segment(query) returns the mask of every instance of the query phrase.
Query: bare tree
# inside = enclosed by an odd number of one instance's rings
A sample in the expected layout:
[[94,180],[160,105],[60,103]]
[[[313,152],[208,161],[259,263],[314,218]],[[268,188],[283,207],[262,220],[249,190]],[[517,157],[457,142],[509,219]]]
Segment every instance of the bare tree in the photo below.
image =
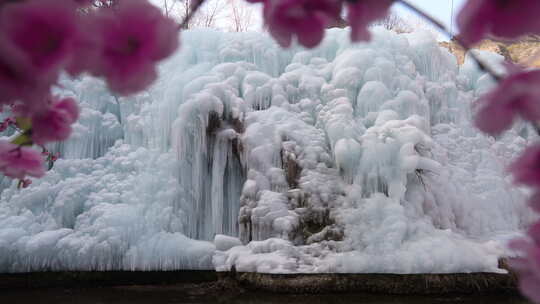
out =
[[[188,29],[200,27],[215,27],[216,22],[226,7],[226,0],[206,0],[197,10],[188,22],[184,24],[184,29]],[[176,6],[180,20],[184,20],[191,12],[196,4],[197,4],[202,0],[165,0],[164,7],[166,3],[171,1],[179,4]],[[169,4],[170,11],[175,5]],[[169,9],[164,8],[166,12]]]
[[384,27],[385,29],[393,31],[399,33],[408,33],[413,31],[413,26],[396,14],[392,13],[391,13],[383,19],[377,21],[372,25],[376,25]]
[[198,13],[198,20],[199,18],[198,27],[215,27],[217,20],[223,12],[227,5],[226,1],[220,0],[215,0],[211,1],[207,1],[200,9]]
[[172,14],[176,5],[179,2],[176,0],[163,0],[162,5],[164,12],[164,14],[168,17],[170,17]]
[[242,0],[228,0],[229,7],[230,13],[229,18],[231,23],[229,27],[231,31],[238,32],[244,32],[248,30],[253,24],[253,8],[249,6]]

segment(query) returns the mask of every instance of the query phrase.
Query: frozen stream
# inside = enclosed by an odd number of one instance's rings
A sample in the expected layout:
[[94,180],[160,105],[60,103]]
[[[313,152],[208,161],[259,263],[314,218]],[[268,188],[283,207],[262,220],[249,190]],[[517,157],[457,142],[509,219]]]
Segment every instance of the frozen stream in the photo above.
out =
[[[64,79],[58,94],[76,96],[84,108],[72,139],[49,148],[63,155],[44,179],[34,180],[30,188],[17,191],[15,182],[0,178],[0,273],[52,270],[120,270],[214,269],[279,273],[304,272],[426,273],[499,272],[497,260],[506,254],[505,241],[521,232],[533,218],[524,203],[525,192],[512,186],[504,167],[537,135],[521,122],[498,139],[479,134],[471,124],[474,98],[492,84],[469,60],[462,66],[426,32],[399,35],[377,28],[372,43],[350,45],[347,30],[331,30],[320,47],[309,51],[299,48],[281,50],[271,39],[258,33],[183,32],[181,50],[161,66],[159,81],[147,91],[124,99],[111,95],[101,81],[92,78]],[[503,60],[497,54],[479,54],[496,66]]]

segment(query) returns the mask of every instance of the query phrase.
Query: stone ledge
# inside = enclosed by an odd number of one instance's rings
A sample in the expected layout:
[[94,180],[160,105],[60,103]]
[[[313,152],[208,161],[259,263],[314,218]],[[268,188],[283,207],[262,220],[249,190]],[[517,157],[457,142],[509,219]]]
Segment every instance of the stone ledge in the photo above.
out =
[[93,287],[131,285],[166,285],[188,283],[195,283],[214,282],[218,279],[215,271],[183,270],[176,271],[75,271],[53,272],[10,273],[0,274],[0,289],[35,288],[70,287]]
[[517,293],[517,278],[511,274],[483,273],[459,274],[272,274],[250,273],[238,273],[233,277],[241,286],[249,290],[263,290],[276,293],[310,293],[357,292],[387,294],[418,295],[451,294],[496,293]]
[[416,295],[429,295],[487,293],[517,293],[517,278],[511,274],[482,273],[460,274],[285,274],[239,273],[231,272],[217,273],[213,271],[187,271],[108,271],[104,272],[90,271],[56,272],[41,272],[10,274],[0,274],[0,289],[21,289],[67,287],[92,287],[149,285],[153,286],[168,285],[180,286],[189,284],[194,285],[205,285],[204,289],[216,289],[234,292],[241,290],[264,291],[275,293],[304,294],[340,293],[350,292],[387,294]]

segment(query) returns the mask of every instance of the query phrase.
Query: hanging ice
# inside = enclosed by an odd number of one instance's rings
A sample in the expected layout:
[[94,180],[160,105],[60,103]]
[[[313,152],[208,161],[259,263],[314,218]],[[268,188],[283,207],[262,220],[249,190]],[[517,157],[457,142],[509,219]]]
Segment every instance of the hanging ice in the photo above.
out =
[[[270,272],[395,272],[399,273],[497,271],[497,259],[505,254],[504,241],[521,230],[532,220],[521,190],[513,187],[503,170],[507,164],[535,135],[523,124],[497,139],[481,135],[470,125],[474,97],[493,84],[468,61],[462,67],[426,33],[399,35],[377,28],[372,43],[350,45],[347,30],[331,30],[321,47],[308,51],[297,48],[282,50],[269,38],[256,33],[242,34],[195,31],[182,33],[182,50],[161,67],[161,77],[151,89],[134,97],[118,98],[109,94],[101,82],[92,78],[65,79],[59,94],[75,95],[84,108],[71,140],[49,147],[63,155],[46,177],[35,181],[29,189],[17,190],[15,184],[3,178],[0,202],[0,272],[50,270],[175,269],[207,269]],[[483,52],[482,56],[496,64],[500,58]]]

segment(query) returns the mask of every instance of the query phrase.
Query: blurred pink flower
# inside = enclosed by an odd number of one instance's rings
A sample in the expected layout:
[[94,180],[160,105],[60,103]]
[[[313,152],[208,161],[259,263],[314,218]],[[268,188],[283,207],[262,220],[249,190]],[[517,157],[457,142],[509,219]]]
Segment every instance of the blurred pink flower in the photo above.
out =
[[22,179],[26,176],[41,177],[46,173],[43,165],[43,159],[40,152],[28,147],[21,147],[6,141],[0,141],[0,171],[9,177],[14,178]]
[[540,80],[540,70],[513,72],[501,81],[495,89],[479,98],[477,102],[479,109],[476,116],[476,126],[485,133],[494,134],[500,133],[510,127],[515,117],[519,116],[524,119],[536,123],[540,118]]
[[26,188],[32,184],[32,180],[28,179],[24,179],[23,181],[22,179],[22,188]]
[[43,75],[57,76],[61,68],[63,68],[70,62],[75,49],[76,43],[80,38],[81,34],[76,13],[76,6],[72,0],[29,0],[7,6],[1,11],[0,20],[2,43],[14,45],[27,58],[41,79]]
[[9,117],[0,123],[0,132],[2,132],[6,130],[9,126],[14,124],[16,119]]
[[378,19],[384,18],[387,14],[390,7],[393,4],[394,0],[354,0],[352,1],[347,1],[348,12],[347,17],[349,24],[351,27],[351,40],[355,41],[370,40],[370,34],[368,30],[369,25]]
[[293,36],[297,37],[299,43],[304,46],[310,48],[317,46],[322,40],[324,36],[324,32],[327,25],[334,22],[339,19],[342,7],[342,0],[268,0],[264,2],[264,19],[269,28],[269,32],[281,46],[288,47],[291,45]]
[[512,163],[509,169],[513,174],[516,183],[517,183],[533,187],[540,187],[540,144],[536,144],[527,148],[520,157]]
[[540,12],[540,1],[536,0],[469,0],[461,10],[457,18],[457,22],[460,30],[460,37],[467,45],[471,45],[480,41],[488,35],[492,35],[504,38],[516,38],[523,35],[531,33],[540,33],[540,18],[538,18],[538,12]]
[[35,114],[32,118],[32,139],[35,143],[42,144],[53,141],[59,141],[67,139],[71,133],[72,130],[71,125],[79,118],[79,110],[75,101],[71,98],[65,98],[53,102],[47,110]]
[[512,241],[509,247],[520,253],[520,257],[510,260],[510,266],[519,273],[519,287],[523,294],[536,303],[540,303],[540,276],[540,222],[536,222],[528,231],[529,240],[520,239]]
[[138,92],[144,89],[157,78],[157,74],[155,64],[160,60],[171,55],[178,45],[178,25],[172,20],[163,16],[160,10],[145,0],[132,0],[128,1],[120,1],[115,10],[104,10],[97,16],[95,21],[98,26],[99,33],[103,38],[103,44],[99,56],[99,61],[93,71],[96,75],[103,76],[107,79],[109,86],[112,90],[125,95]]
[[88,6],[94,3],[94,0],[71,0],[73,1],[77,4],[81,6]]
[[540,213],[540,191],[537,190],[530,198],[528,202],[529,206],[535,211],[539,213]]
[[53,155],[50,155],[50,160],[54,162],[57,161],[60,156],[60,153],[58,152]]
[[10,104],[16,100],[24,100],[27,104],[39,107],[43,102],[42,97],[47,94],[50,85],[54,79],[49,79],[44,75],[40,79],[35,71],[32,67],[30,62],[22,52],[12,45],[7,43],[0,33],[0,104]]
[[85,35],[79,35],[73,44],[73,52],[71,60],[65,69],[72,75],[77,75],[82,72],[89,71],[98,64],[99,60],[100,52],[102,48],[102,40],[100,36],[100,29],[97,23],[95,12],[88,13],[78,16],[78,21],[80,29]]

